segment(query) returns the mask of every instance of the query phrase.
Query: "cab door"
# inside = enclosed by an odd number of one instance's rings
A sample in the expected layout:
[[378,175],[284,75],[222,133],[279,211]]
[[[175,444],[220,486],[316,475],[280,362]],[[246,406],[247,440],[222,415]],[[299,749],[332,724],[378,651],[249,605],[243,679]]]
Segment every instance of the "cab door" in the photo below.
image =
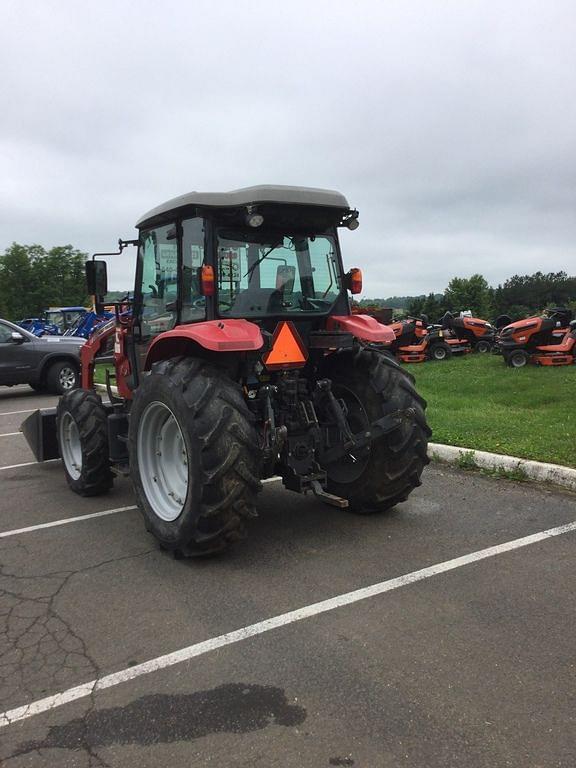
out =
[[144,230],[140,232],[135,291],[135,335],[136,357],[139,370],[142,370],[149,345],[155,336],[171,329],[176,325],[178,314],[178,289],[179,259],[178,236],[176,222]]

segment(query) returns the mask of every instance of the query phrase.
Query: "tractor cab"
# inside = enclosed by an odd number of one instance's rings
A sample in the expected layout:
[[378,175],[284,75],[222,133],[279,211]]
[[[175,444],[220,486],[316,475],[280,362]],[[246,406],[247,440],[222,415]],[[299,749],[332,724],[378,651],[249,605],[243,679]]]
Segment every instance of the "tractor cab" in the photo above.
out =
[[[207,358],[213,353],[249,351],[270,345],[280,322],[288,322],[298,344],[309,345],[328,344],[328,330],[376,344],[388,344],[394,339],[391,331],[367,315],[351,315],[349,295],[362,291],[362,277],[360,269],[344,270],[338,236],[339,227],[358,228],[358,213],[339,192],[309,188],[260,186],[224,193],[190,193],[166,202],[143,215],[137,222],[138,240],[120,241],[120,251],[127,245],[137,245],[138,251],[130,334],[125,334],[125,350],[131,373],[118,383],[123,395],[129,397],[141,377],[166,351],[188,353],[193,350]],[[91,261],[89,265],[89,281],[96,296],[96,306],[102,306],[106,285],[105,277],[97,287],[95,270],[105,270],[105,262]],[[88,367],[84,386],[90,386]]]
[[340,226],[358,226],[357,212],[350,209],[345,198],[337,192],[291,188],[256,187],[225,194],[192,193],[168,202],[145,214],[139,221],[138,264],[135,289],[135,313],[143,341],[177,326],[213,321],[247,320],[272,333],[279,319],[292,320],[303,334],[320,326],[328,314],[346,315],[350,313],[347,287],[354,292],[361,290],[361,277],[357,272],[354,284],[343,271],[337,231]]

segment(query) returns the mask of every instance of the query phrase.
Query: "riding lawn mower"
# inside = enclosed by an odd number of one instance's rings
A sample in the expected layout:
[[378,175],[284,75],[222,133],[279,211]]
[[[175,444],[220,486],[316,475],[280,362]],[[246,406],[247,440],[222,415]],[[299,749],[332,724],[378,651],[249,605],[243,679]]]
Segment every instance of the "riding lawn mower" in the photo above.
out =
[[497,347],[504,357],[504,362],[511,367],[518,368],[530,363],[546,366],[571,365],[575,359],[574,340],[576,336],[576,324],[572,319],[573,314],[571,310],[563,308],[554,308],[545,312],[542,316],[531,317],[508,325],[502,329],[497,338]]
[[437,325],[429,325],[427,316],[423,315],[419,318],[409,318],[393,323],[389,326],[394,332],[395,338],[388,348],[403,362],[423,362],[428,359],[438,361],[447,359],[454,354],[465,354],[470,352],[470,346],[467,340],[458,338],[452,330],[443,328]]
[[441,327],[446,330],[450,330],[461,339],[468,341],[473,351],[480,353],[485,353],[490,352],[494,343],[496,330],[488,321],[479,318],[464,316],[466,315],[454,316],[451,312],[446,312],[441,319]]

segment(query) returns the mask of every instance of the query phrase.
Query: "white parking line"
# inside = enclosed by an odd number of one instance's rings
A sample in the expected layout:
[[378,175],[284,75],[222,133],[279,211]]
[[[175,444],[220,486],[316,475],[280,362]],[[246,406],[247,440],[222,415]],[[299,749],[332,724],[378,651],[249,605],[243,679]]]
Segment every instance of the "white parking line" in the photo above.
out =
[[0,433],[0,437],[19,436],[24,434],[18,431],[17,432],[7,433]]
[[32,462],[28,462],[12,465],[0,466],[0,471],[20,468],[35,465],[42,463],[45,464],[54,462],[62,460],[59,458],[55,458],[57,459],[52,459],[41,462],[34,461]]
[[576,530],[576,521],[500,544],[363,588],[336,596],[247,626],[130,667],[8,711],[0,714],[0,727],[8,725],[54,709],[76,700],[87,697],[98,691],[107,689],[134,679],[184,662],[215,650],[299,621],[349,605],[456,569],[470,564],[533,544]]
[[136,505],[101,511],[45,523],[39,524],[18,529],[12,529],[4,532],[0,532],[0,538],[5,538],[21,534],[48,528],[56,527],[85,520],[91,519],[137,509]]
[[[13,536],[48,528],[56,527],[89,519],[137,509],[136,505],[123,507],[92,513],[35,525],[17,529],[12,529],[4,532],[0,532],[0,538],[7,538]],[[276,476],[262,480],[264,484],[280,481],[280,477]]]

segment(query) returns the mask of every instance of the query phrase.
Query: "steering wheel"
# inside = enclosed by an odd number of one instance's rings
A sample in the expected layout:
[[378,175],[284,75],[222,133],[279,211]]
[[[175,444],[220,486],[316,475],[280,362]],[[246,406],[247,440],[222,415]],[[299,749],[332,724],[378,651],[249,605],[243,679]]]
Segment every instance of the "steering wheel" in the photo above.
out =
[[299,306],[303,311],[307,311],[310,307],[314,310],[324,310],[325,306],[324,302],[314,299],[307,297],[302,297],[298,302]]

